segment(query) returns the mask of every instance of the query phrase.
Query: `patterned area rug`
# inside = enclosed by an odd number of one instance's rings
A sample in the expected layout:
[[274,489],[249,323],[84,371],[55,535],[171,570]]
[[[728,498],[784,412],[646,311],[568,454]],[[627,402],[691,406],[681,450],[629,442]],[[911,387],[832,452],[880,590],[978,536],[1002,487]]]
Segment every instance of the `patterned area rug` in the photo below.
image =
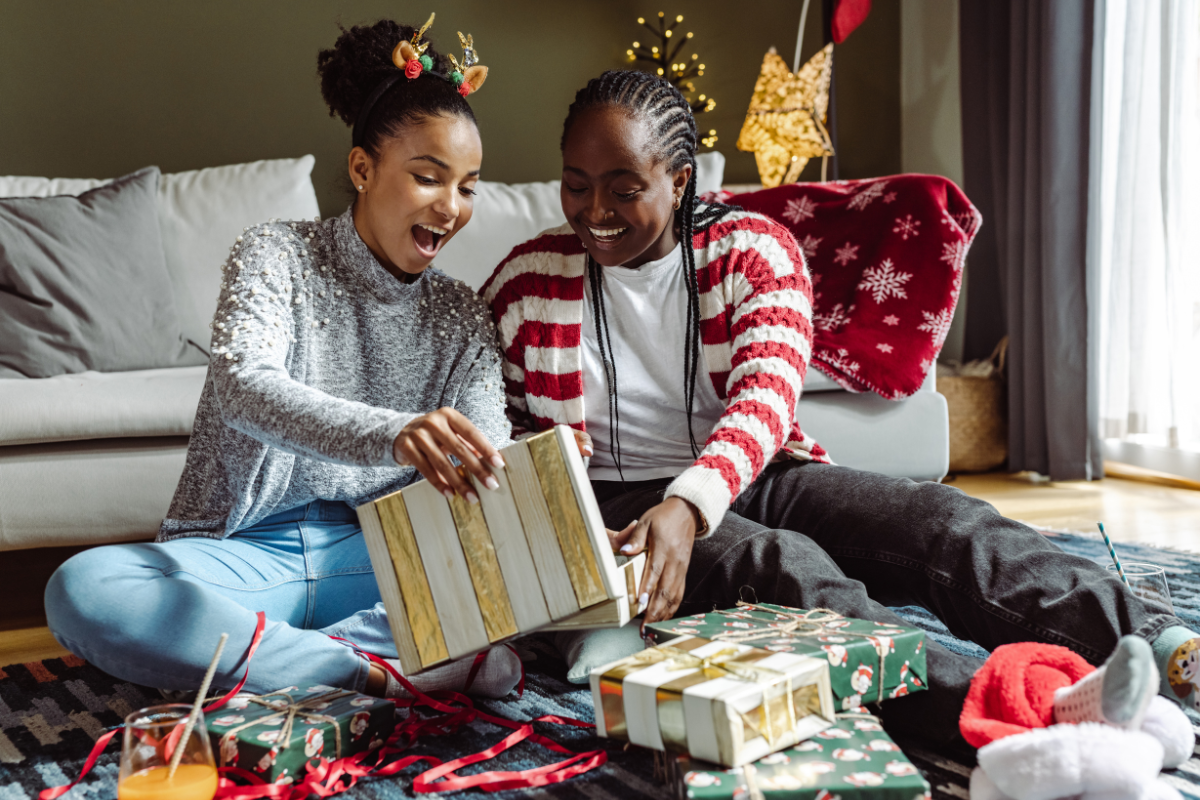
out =
[[[119,681],[74,657],[0,668],[0,800],[34,800],[40,790],[69,782],[77,774],[95,739],[137,708],[162,701],[154,690]],[[539,725],[540,729],[576,752],[606,747],[610,757],[605,767],[548,789],[496,793],[496,798],[529,797],[562,800],[648,800],[668,797],[668,791],[655,778],[651,753],[595,738],[588,732],[559,726]],[[529,640],[538,655],[522,700],[478,701],[481,708],[512,719],[530,719],[550,713],[591,720],[593,712],[589,693],[565,682],[565,665],[534,637]],[[1120,547],[1124,558],[1165,565],[1177,614],[1200,628],[1200,555],[1127,545]],[[965,800],[971,766],[940,754],[906,747],[909,756],[934,787],[934,798]],[[479,721],[453,735],[427,740],[415,750],[447,759],[482,750],[503,738],[509,731]],[[83,784],[64,796],[64,800],[115,798],[120,745],[113,743]],[[343,796],[357,800],[394,800],[412,797],[411,781],[421,767],[415,766],[404,776],[363,782]],[[963,652],[984,654],[976,645],[953,638],[941,623],[921,608],[901,608],[902,615],[944,645]],[[524,769],[558,760],[539,747],[523,745],[484,765],[490,769]],[[1047,534],[1062,549],[1106,564],[1107,552],[1101,541],[1073,534]],[[1200,799],[1200,756],[1162,777],[1188,797]],[[1192,716],[1194,726],[1200,734],[1200,717]]]

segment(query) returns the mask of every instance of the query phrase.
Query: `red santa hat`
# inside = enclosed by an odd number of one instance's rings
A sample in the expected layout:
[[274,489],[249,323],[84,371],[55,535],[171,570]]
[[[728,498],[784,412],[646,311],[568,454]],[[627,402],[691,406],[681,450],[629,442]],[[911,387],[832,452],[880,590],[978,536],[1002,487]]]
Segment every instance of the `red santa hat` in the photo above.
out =
[[1073,684],[1096,670],[1081,657],[1064,647],[1032,642],[998,647],[974,677],[960,719],[960,730],[966,740],[978,749],[978,764],[971,777],[970,800],[1042,800],[1072,797],[1136,797],[1142,800],[1183,800],[1176,789],[1154,779],[1162,767],[1176,767],[1191,756],[1194,739],[1190,723],[1178,706],[1162,697],[1153,697],[1141,730],[1126,730],[1095,722],[1054,724],[1054,691]]
[[1096,669],[1081,657],[1065,647],[1036,643],[1019,643],[999,646],[973,678],[960,720],[960,731],[968,743],[978,748],[1005,737],[1052,725],[1054,692],[1059,688],[1072,685]]

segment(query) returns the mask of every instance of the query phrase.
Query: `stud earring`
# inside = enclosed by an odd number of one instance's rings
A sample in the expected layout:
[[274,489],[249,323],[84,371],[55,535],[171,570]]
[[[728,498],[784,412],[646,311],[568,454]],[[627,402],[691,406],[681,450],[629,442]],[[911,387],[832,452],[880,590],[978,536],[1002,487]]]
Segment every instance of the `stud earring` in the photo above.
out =
[[364,191],[364,186],[359,184],[358,189],[360,192]]

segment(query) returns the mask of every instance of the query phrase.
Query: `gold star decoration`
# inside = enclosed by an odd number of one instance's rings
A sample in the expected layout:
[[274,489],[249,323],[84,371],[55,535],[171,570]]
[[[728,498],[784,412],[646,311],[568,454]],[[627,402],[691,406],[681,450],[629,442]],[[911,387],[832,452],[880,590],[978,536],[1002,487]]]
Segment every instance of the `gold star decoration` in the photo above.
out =
[[833,155],[833,148],[824,124],[828,106],[833,44],[829,44],[810,59],[796,74],[792,74],[783,60],[772,48],[765,56],[736,146],[740,150],[754,153],[763,185],[768,188],[797,181],[809,158]]

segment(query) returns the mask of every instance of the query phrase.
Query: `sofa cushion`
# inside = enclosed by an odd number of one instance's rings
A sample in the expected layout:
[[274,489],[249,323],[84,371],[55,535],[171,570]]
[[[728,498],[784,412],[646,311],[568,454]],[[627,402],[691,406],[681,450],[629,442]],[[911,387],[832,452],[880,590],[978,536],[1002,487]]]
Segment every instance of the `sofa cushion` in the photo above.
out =
[[[438,268],[478,290],[514,246],[533,238],[543,231],[562,225],[566,221],[561,209],[560,181],[509,184],[480,181],[477,185],[472,221],[443,246],[434,264]],[[722,182],[725,162],[722,154],[715,152],[697,156],[697,188],[699,193],[719,190]]]
[[124,437],[183,436],[190,435],[207,368],[203,366],[106,373],[91,371],[36,380],[14,379],[0,381],[0,447],[49,442]]
[[285,220],[312,219],[321,214],[311,180],[315,157],[307,155],[296,159],[267,160],[165,175],[160,195],[160,218],[168,269],[177,276],[191,301],[192,328],[185,329],[190,337],[198,337],[206,352],[209,347],[209,325],[215,311],[220,288],[222,265],[241,230],[276,217]]
[[158,169],[148,168],[77,196],[0,199],[0,378],[41,378],[89,370],[114,371],[194,365],[207,359],[185,341],[164,258],[157,213]]
[[480,181],[475,188],[474,213],[469,223],[444,245],[433,265],[450,276],[462,280],[475,289],[479,289],[495,268],[514,246],[534,237],[544,230],[562,225],[565,221],[559,201],[559,181],[513,184]]
[[0,551],[41,547],[109,544],[116,542],[153,539],[167,511],[185,463],[189,440],[181,437],[148,437],[133,439],[112,439],[7,447],[0,447]]
[[[163,175],[159,186],[158,212],[164,254],[184,335],[207,354],[210,341],[208,326],[215,309],[220,283],[220,267],[241,229],[272,219],[310,219],[320,214],[310,175],[316,159],[308,154],[300,158],[266,160]],[[63,179],[0,176],[0,197],[47,197],[57,195],[76,195],[110,182],[104,179]]]
[[898,401],[886,400],[873,393],[827,392],[805,393],[797,405],[796,415],[804,430],[825,447],[839,465],[919,481],[939,481],[947,474],[949,462],[949,436],[947,404],[944,397],[933,389],[928,379],[925,386],[907,398]]

